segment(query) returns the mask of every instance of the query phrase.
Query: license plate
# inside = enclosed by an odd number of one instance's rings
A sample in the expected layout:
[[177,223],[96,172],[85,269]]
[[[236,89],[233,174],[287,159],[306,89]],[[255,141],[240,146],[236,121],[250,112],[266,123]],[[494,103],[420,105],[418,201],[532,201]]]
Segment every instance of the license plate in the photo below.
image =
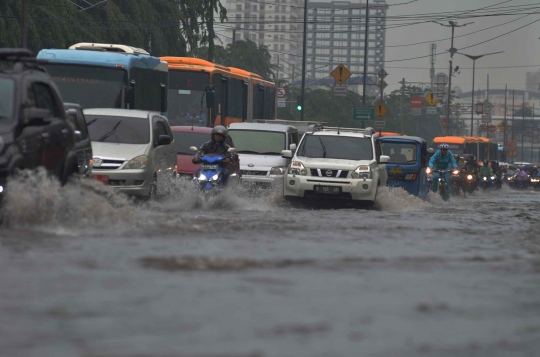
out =
[[106,175],[92,175],[92,179],[102,182],[104,184],[108,184],[109,180],[108,176]]
[[390,171],[390,173],[396,174],[400,174],[402,173],[402,169],[400,168],[391,168]]
[[341,187],[337,186],[315,186],[314,189],[316,193],[325,194],[340,194],[341,192]]
[[201,168],[204,170],[214,170],[218,168],[218,165],[201,165]]

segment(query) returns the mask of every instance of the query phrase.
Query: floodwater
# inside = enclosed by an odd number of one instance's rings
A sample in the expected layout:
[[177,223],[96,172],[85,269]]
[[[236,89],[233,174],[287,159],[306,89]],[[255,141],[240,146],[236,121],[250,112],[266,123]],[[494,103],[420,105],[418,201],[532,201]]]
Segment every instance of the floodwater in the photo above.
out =
[[0,356],[199,356],[378,356],[540,356],[540,196],[532,192],[516,192],[506,189],[446,203],[432,195],[427,203],[399,191],[381,190],[375,210],[342,209],[332,210],[291,208],[276,194],[261,198],[245,198],[235,195],[219,197],[205,203],[189,192],[169,190],[165,199],[147,204],[135,204],[95,182],[72,183],[62,188],[39,172],[23,182],[13,182],[3,210],[0,232]]

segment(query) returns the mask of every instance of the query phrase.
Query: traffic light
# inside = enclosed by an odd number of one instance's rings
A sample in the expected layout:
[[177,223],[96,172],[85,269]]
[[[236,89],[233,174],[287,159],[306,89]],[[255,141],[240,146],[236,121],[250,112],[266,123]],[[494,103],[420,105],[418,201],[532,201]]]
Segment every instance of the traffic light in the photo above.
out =
[[297,110],[300,111],[302,110],[301,96],[298,96],[297,99]]

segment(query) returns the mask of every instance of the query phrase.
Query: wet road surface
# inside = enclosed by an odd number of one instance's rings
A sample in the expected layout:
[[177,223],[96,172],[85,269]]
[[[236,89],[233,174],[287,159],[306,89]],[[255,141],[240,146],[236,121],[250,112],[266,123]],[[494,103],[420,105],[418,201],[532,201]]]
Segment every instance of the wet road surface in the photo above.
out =
[[400,191],[380,192],[376,210],[315,210],[290,208],[276,195],[263,198],[219,197],[205,204],[192,195],[172,194],[162,202],[134,205],[95,183],[71,184],[64,188],[38,174],[28,182],[14,183],[3,212],[4,220],[0,233],[0,356],[420,356],[540,356],[540,195],[529,192],[500,191],[445,203],[434,197],[425,203]]

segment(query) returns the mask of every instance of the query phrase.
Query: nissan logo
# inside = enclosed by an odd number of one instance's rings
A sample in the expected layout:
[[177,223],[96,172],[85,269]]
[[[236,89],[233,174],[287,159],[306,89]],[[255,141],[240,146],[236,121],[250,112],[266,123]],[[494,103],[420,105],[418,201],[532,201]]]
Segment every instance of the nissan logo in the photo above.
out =
[[254,167],[254,164],[250,163],[249,162],[248,167]]
[[331,177],[333,175],[332,170],[327,170],[326,172],[326,176],[329,177]]

